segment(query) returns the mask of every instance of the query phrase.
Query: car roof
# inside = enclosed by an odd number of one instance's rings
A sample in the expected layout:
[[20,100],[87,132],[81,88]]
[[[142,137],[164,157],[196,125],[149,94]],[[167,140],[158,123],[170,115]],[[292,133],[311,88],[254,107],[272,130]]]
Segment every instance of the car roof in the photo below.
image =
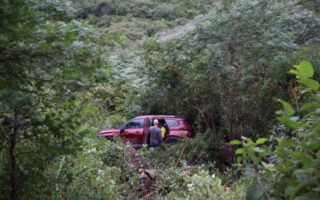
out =
[[145,115],[141,116],[137,116],[136,118],[151,118],[155,119],[153,118],[162,119],[166,118],[179,119],[183,119],[181,120],[185,119],[182,117],[171,115]]

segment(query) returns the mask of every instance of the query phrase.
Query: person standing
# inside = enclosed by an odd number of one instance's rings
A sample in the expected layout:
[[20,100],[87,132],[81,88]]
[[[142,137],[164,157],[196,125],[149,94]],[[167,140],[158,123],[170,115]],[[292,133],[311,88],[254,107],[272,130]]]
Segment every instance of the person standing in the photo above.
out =
[[159,127],[159,123],[157,119],[156,118],[153,122],[153,126],[151,127],[149,131],[150,137],[150,145],[148,146],[152,147],[156,147],[160,146],[161,142],[162,144],[161,129]]
[[161,130],[162,141],[163,140],[164,140],[166,134],[166,130],[163,123],[161,122],[159,122],[159,127]]

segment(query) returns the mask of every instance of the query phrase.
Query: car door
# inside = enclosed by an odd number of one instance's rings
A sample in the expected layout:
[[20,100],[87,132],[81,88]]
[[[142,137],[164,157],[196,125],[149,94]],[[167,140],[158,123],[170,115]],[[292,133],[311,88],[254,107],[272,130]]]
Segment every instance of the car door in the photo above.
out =
[[146,123],[146,128],[144,130],[143,135],[143,139],[142,144],[149,144],[149,139],[148,141],[149,137],[149,130],[152,125],[152,119],[148,118],[145,120],[147,120]]
[[128,122],[120,127],[120,136],[122,137],[122,141],[125,142],[129,142],[133,144],[142,144],[143,140],[145,125],[146,120],[143,118],[135,118],[137,119],[133,119]]

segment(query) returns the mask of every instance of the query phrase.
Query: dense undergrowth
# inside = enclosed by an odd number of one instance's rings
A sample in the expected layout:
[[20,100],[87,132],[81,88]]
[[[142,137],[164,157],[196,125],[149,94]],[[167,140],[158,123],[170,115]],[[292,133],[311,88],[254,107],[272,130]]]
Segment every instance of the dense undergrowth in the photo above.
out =
[[131,146],[118,141],[110,142],[110,141],[90,139],[88,138],[83,146],[81,153],[71,156],[64,156],[57,158],[54,165],[49,168],[47,174],[48,178],[56,179],[56,184],[52,189],[56,191],[49,198],[76,199],[127,199],[142,198],[155,191],[156,196],[151,197],[157,199],[214,199],[218,198],[227,199],[239,199],[245,197],[245,189],[248,181],[235,178],[233,174],[222,174],[216,167],[214,163],[206,158],[207,154],[208,146],[200,145],[203,141],[203,138],[186,139],[180,141],[177,145],[166,144],[157,149],[149,149],[145,146],[137,151],[141,160],[146,163],[149,169],[155,169],[154,179],[149,188],[142,190],[137,189],[141,184],[141,180],[139,171],[132,167],[125,149]]
[[238,158],[245,163],[247,167],[246,172],[254,182],[248,189],[247,195],[252,199],[318,199],[320,196],[319,187],[320,179],[319,174],[320,142],[319,137],[320,133],[319,112],[320,105],[319,90],[320,86],[319,82],[313,79],[314,69],[310,63],[304,61],[293,67],[296,68],[289,71],[296,76],[298,84],[295,89],[301,101],[300,105],[293,106],[284,101],[280,100],[284,109],[278,112],[278,120],[287,127],[287,133],[283,135],[278,134],[270,137],[269,142],[275,142],[277,144],[261,146],[269,139],[265,138],[261,138],[254,142],[248,138],[243,138],[243,141],[235,140],[230,143],[236,144],[242,144],[242,148],[239,148],[236,153],[240,155]]

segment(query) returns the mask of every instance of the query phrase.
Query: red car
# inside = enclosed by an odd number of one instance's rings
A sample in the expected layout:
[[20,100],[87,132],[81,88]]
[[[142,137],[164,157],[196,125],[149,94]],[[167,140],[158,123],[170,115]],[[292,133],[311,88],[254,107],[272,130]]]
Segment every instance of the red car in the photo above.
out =
[[104,130],[99,133],[98,138],[106,138],[113,141],[113,137],[117,136],[121,137],[123,142],[129,142],[135,147],[140,147],[144,144],[149,144],[149,129],[153,124],[153,119],[158,119],[159,123],[162,123],[166,129],[166,134],[163,142],[172,143],[177,142],[179,138],[184,137],[191,137],[192,128],[185,120],[184,118],[175,116],[159,115],[147,115],[145,116],[139,116],[129,121],[122,125],[117,129],[110,129]]

